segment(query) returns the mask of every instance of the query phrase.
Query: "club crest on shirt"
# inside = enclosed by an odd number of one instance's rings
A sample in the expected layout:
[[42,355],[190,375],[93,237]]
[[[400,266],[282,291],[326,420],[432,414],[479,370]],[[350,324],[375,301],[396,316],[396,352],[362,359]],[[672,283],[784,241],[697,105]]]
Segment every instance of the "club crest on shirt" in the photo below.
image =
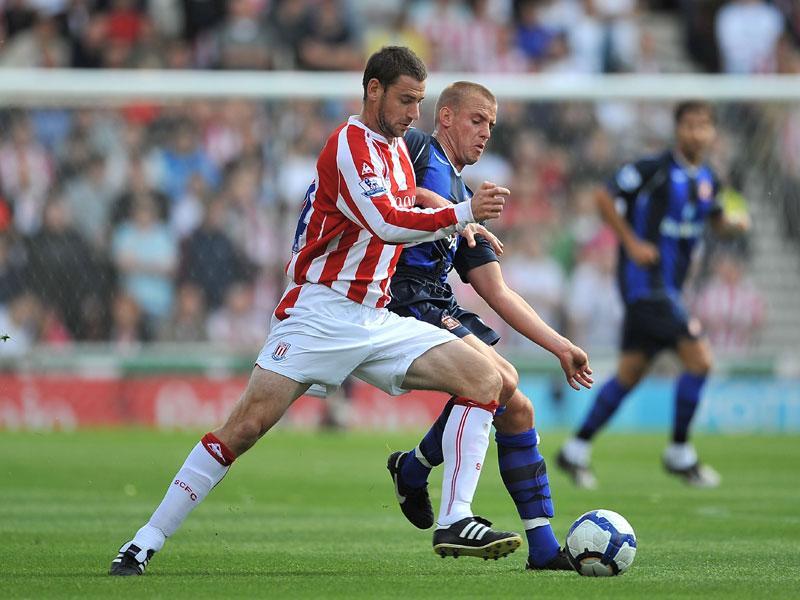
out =
[[280,342],[276,347],[271,356],[272,359],[276,361],[281,361],[285,359],[288,351],[290,348],[291,344],[284,342]]
[[706,202],[712,199],[713,189],[711,183],[707,181],[701,181],[698,185],[697,192],[699,200]]
[[387,193],[382,181],[376,177],[365,177],[359,184],[362,189],[362,195],[369,197]]
[[444,315],[441,320],[442,326],[449,331],[451,331],[457,328],[461,325],[460,321],[453,317],[449,315]]

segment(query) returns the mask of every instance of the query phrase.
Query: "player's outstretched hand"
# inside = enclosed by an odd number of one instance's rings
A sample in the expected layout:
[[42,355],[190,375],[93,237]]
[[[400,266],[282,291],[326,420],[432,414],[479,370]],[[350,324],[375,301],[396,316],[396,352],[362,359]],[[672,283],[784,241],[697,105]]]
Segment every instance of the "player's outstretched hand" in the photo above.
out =
[[470,248],[475,247],[476,243],[475,235],[480,235],[488,241],[497,256],[501,256],[504,252],[502,243],[498,238],[482,225],[476,223],[472,223],[465,226],[465,227],[460,233],[466,240],[468,245]]
[[647,241],[636,238],[630,241],[626,246],[626,251],[632,260],[639,266],[650,266],[656,264],[660,258],[659,250],[655,245]]
[[574,390],[580,390],[581,386],[590,390],[594,382],[591,376],[593,372],[589,365],[588,355],[580,348],[571,343],[568,348],[559,354],[558,357],[568,383]]
[[482,221],[499,217],[502,211],[506,200],[510,194],[510,190],[487,181],[484,181],[480,188],[476,191],[471,200],[471,205],[474,221]]

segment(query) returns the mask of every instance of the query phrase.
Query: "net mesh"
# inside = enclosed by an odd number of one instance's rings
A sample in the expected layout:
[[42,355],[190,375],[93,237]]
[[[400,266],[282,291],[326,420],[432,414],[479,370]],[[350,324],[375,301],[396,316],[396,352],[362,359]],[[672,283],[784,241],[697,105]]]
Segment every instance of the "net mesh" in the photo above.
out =
[[[267,335],[270,314],[285,284],[283,271],[301,201],[313,174],[316,157],[327,136],[347,115],[359,112],[358,100],[198,100],[164,103],[153,101],[95,107],[59,105],[50,99],[45,106],[8,106],[0,112],[0,332],[12,338],[0,346],[0,357],[19,357],[47,349],[70,349],[89,342],[109,344],[115,353],[153,343],[212,344],[220,351],[255,353]],[[502,218],[491,226],[507,245],[502,267],[507,280],[547,321],[593,353],[612,353],[617,346],[622,310],[613,282],[615,240],[602,225],[592,201],[592,190],[625,162],[669,147],[673,129],[672,103],[661,101],[545,102],[500,100],[497,124],[487,154],[463,174],[470,186],[486,179],[508,185],[513,195]],[[723,182],[722,201],[729,211],[749,213],[755,226],[747,240],[731,242],[708,238],[687,290],[687,303],[703,319],[716,350],[723,356],[774,354],[792,346],[800,328],[792,302],[800,288],[797,251],[800,229],[797,174],[800,170],[800,108],[789,103],[764,102],[717,104],[719,135],[711,159]],[[535,353],[535,346],[502,324],[468,287],[451,278],[458,296],[504,336],[499,349]],[[420,127],[430,130],[433,100],[429,100]]]

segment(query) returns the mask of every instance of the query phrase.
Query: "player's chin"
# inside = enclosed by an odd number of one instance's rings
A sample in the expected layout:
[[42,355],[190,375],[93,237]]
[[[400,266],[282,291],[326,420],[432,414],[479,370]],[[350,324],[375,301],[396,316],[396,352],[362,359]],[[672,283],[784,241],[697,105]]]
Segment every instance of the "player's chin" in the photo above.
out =
[[395,137],[403,137],[408,131],[411,127],[411,124],[404,124],[400,123],[394,127],[393,133]]

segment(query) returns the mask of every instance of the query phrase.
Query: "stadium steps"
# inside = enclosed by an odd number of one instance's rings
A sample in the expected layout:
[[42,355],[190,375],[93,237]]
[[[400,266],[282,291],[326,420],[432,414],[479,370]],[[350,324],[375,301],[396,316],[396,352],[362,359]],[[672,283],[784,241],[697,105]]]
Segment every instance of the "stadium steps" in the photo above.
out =
[[650,34],[654,40],[656,53],[661,70],[665,73],[692,73],[698,70],[689,57],[686,47],[682,22],[676,15],[664,12],[649,12],[643,14],[640,20],[641,30]]
[[762,347],[780,349],[797,354],[797,344],[800,339],[800,319],[797,308],[797,300],[800,296],[800,255],[795,244],[784,235],[782,225],[782,217],[779,206],[772,201],[761,185],[756,184],[748,187],[747,193],[749,210],[753,221],[753,254],[749,272],[758,289],[762,290],[766,296],[766,324],[760,340]]

